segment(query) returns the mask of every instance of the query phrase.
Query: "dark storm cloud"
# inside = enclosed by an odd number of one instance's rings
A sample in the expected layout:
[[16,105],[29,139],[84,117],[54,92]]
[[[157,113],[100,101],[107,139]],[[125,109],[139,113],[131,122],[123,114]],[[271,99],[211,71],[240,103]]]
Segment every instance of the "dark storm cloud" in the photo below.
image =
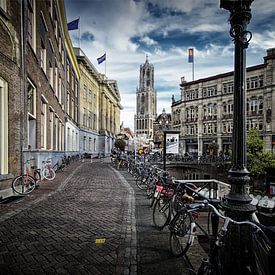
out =
[[201,32],[191,33],[183,32],[180,30],[174,30],[166,33],[165,35],[159,31],[155,31],[148,34],[149,38],[156,42],[156,45],[148,45],[141,41],[141,37],[133,37],[132,40],[135,43],[139,44],[139,49],[141,50],[148,51],[153,48],[158,48],[164,51],[170,50],[175,47],[188,47],[195,46],[198,50],[202,50],[208,47],[209,44],[216,44],[222,46],[227,45],[231,40],[229,37],[228,33],[214,32],[207,33]]
[[93,42],[95,40],[94,35],[90,32],[87,31],[85,32],[81,35],[81,39],[82,41]]

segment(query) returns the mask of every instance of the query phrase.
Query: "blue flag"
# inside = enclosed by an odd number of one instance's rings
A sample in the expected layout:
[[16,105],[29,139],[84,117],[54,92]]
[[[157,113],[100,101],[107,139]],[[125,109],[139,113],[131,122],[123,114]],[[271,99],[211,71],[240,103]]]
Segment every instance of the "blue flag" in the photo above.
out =
[[194,61],[194,49],[193,48],[189,48],[188,51],[188,63],[193,63]]
[[106,60],[106,53],[104,53],[101,57],[97,58],[98,64],[100,64]]
[[72,21],[68,23],[67,24],[68,31],[73,30],[74,30],[78,29],[79,19],[80,18],[77,19]]

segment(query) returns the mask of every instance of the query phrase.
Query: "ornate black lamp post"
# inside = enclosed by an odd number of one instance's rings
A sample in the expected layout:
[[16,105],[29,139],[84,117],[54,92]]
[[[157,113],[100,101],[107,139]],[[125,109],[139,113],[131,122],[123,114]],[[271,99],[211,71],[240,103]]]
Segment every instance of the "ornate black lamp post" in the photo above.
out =
[[[247,220],[251,218],[251,215],[256,209],[250,204],[251,200],[246,190],[246,186],[248,185],[250,180],[249,173],[246,167],[246,98],[245,94],[246,88],[246,49],[253,35],[246,29],[251,19],[251,11],[250,6],[254,0],[220,0],[220,7],[230,11],[230,16],[229,20],[231,25],[230,34],[233,38],[235,46],[234,79],[234,100],[233,131],[232,158],[232,167],[229,172],[229,181],[231,185],[231,190],[225,201],[224,206],[226,214],[237,220]],[[224,263],[225,274],[245,274],[250,265],[251,258],[249,254],[250,248],[250,242],[248,229],[239,230],[235,227],[230,230],[229,239],[226,245],[226,253]]]

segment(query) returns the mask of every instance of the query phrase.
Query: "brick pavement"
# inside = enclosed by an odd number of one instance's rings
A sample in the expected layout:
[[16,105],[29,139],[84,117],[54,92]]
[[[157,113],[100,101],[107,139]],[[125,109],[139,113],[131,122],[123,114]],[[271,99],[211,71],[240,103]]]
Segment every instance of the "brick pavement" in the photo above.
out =
[[[54,182],[42,182],[39,188],[26,197],[8,204],[0,204],[0,274],[126,274],[189,274],[184,258],[174,258],[168,250],[168,230],[158,231],[152,226],[152,211],[142,191],[136,188],[133,178],[125,171],[116,171],[108,161],[97,160],[91,163],[87,159],[85,163],[78,162],[74,163],[63,172],[58,173]],[[194,246],[190,259],[195,263],[198,259],[198,247]]]
[[[169,249],[169,230],[167,227],[160,231],[153,227],[152,210],[144,192],[136,186],[134,178],[125,171],[121,171],[121,173],[135,190],[135,194],[137,219],[136,223],[137,227],[137,240],[138,248],[137,246],[138,256],[138,274],[141,275],[145,274],[148,275],[160,274],[162,275],[167,274],[172,275],[191,275],[190,266],[184,258],[175,258],[171,253]],[[202,258],[206,256],[202,249],[200,248],[199,244],[195,241],[193,246],[188,251],[188,258],[195,269],[198,269]]]
[[5,205],[0,205],[0,274],[130,274],[135,274],[136,269],[135,234],[134,230],[135,226],[134,193],[132,189],[124,179],[105,162],[85,162],[74,164],[61,173],[55,182],[41,183],[40,187],[29,196]]

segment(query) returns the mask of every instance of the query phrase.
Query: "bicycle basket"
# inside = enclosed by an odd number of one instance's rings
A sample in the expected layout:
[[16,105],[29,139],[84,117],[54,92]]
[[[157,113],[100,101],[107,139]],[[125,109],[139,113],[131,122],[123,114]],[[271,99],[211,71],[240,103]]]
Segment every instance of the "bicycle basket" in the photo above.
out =
[[252,233],[252,238],[253,248],[255,259],[255,267],[259,275],[272,275],[275,269],[275,228],[272,229],[267,227],[264,230],[265,234],[258,230]]

